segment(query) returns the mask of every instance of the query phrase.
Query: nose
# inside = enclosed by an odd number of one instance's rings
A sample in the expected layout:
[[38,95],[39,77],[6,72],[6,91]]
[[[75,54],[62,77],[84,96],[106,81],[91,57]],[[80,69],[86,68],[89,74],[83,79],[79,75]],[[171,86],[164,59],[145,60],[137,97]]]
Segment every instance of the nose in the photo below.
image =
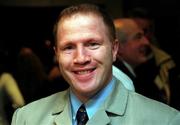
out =
[[79,47],[77,47],[77,48],[74,59],[74,63],[77,64],[82,64],[80,65],[87,64],[89,61],[90,63],[90,57],[88,53],[85,48],[86,47],[81,46]]

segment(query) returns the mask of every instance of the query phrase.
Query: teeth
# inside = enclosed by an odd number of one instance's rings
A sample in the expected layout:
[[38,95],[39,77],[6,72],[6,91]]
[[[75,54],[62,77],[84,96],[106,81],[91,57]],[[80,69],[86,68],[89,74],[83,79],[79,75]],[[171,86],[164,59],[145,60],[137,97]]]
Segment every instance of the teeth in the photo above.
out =
[[82,75],[85,74],[86,74],[90,72],[91,71],[87,70],[85,71],[80,71],[76,73]]

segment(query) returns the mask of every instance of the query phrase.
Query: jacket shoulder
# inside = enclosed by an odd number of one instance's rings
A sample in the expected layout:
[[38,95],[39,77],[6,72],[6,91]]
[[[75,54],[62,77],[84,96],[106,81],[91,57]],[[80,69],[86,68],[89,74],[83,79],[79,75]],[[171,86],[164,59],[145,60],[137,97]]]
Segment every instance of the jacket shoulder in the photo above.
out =
[[63,102],[65,100],[67,93],[67,91],[62,91],[64,92],[59,92],[54,94],[40,99],[32,102],[28,104],[21,108],[23,110],[36,110],[38,107],[39,105],[42,109],[42,107],[45,107],[52,104],[54,105],[54,102],[56,105],[56,102]]
[[[134,112],[138,113],[144,117],[145,116],[151,116],[153,120],[154,119],[164,120],[169,120],[174,118],[175,117],[179,114],[179,111],[165,104],[152,99],[146,97],[137,93],[133,92],[130,91],[129,93],[129,97],[128,102],[130,106],[128,107],[133,107],[133,109],[130,108],[130,109],[136,111]],[[180,116],[179,119],[180,121]],[[138,107],[140,108],[137,108]]]
[[49,119],[50,118],[52,117],[53,113],[56,113],[61,111],[62,108],[63,110],[65,103],[66,103],[68,98],[66,97],[68,96],[67,91],[63,91],[63,92],[56,93],[47,97],[40,99],[36,101],[30,103],[16,110],[13,116],[12,123],[12,125],[22,125],[31,123],[34,124],[39,124],[39,122],[45,118]]

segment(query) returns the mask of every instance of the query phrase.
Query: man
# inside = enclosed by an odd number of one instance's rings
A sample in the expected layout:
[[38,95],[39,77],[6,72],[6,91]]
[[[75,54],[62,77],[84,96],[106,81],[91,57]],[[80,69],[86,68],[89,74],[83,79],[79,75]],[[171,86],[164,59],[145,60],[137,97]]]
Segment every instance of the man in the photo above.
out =
[[[154,68],[157,69],[157,73],[154,77],[154,83],[158,88],[159,90],[164,91],[164,102],[171,105],[174,101],[179,100],[179,98],[173,99],[174,94],[177,95],[173,92],[175,92],[172,85],[179,86],[176,83],[177,80],[175,80],[177,76],[177,75],[173,73],[178,70],[176,64],[173,59],[168,53],[161,49],[159,43],[156,38],[154,32],[155,30],[154,21],[150,14],[146,9],[136,7],[138,8],[134,8],[128,12],[127,16],[135,21],[138,26],[144,31],[144,34],[149,41],[151,45],[151,58],[144,64],[142,68],[149,67],[150,67],[153,65]],[[179,72],[176,73],[179,74]],[[175,106],[176,108],[178,107],[176,106]]]
[[80,5],[69,7],[62,11],[55,27],[56,44],[55,50],[61,73],[71,87],[67,90],[37,101],[30,104],[16,111],[12,121],[12,125],[77,125],[79,121],[79,111],[84,117],[82,120],[86,122],[82,124],[93,125],[105,125],[109,124],[116,125],[122,124],[123,125],[141,125],[143,124],[166,125],[170,123],[174,125],[179,124],[180,116],[178,111],[165,105],[144,97],[126,89],[116,78],[112,76],[112,64],[116,59],[116,54],[118,50],[118,43],[115,37],[115,30],[112,19],[102,10],[96,6],[89,4],[80,4]]
[[[119,49],[117,57],[119,58],[117,59],[122,59],[129,63],[133,69],[137,67],[138,65],[143,63],[147,61],[148,59],[149,53],[150,44],[146,37],[144,35],[143,31],[137,26],[133,20],[129,19],[122,18],[124,19],[116,19],[114,20],[114,24],[116,28],[117,33],[117,37],[120,43]],[[136,74],[132,71],[131,71],[134,76]]]
[[151,59],[151,45],[149,41],[145,36],[143,30],[137,25],[135,21],[131,19],[124,18],[122,19],[115,19],[114,22],[117,32],[117,37],[120,41],[120,45],[118,53],[118,58],[116,62],[114,64],[124,72],[133,80],[136,91],[137,92],[146,96],[153,99],[163,102],[167,103],[167,97],[164,92],[160,89],[159,88],[155,82],[155,78],[159,72],[159,68],[154,64],[154,60],[149,60],[150,57]]

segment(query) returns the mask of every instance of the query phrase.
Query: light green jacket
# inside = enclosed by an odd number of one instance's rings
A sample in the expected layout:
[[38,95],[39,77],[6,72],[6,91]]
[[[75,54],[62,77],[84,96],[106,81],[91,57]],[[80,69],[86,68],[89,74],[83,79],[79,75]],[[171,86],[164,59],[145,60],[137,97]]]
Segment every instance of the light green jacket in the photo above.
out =
[[[87,123],[87,125],[180,125],[180,113],[176,110],[156,101],[149,99],[134,92],[127,90],[117,79],[115,90],[111,94],[105,101],[103,104],[91,119]],[[69,90],[61,92],[34,102],[27,105],[17,110],[14,114],[12,122],[12,125],[72,125],[71,114],[69,100]]]

